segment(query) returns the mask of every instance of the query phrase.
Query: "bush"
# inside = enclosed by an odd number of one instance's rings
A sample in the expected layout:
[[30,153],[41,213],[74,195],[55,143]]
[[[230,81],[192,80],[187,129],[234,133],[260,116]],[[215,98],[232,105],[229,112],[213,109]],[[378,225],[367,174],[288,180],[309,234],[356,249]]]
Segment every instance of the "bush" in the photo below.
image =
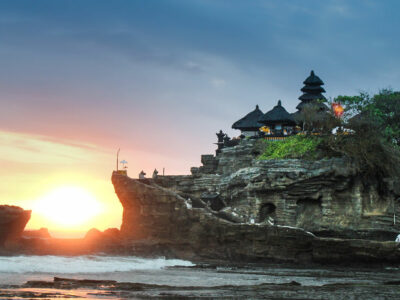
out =
[[306,159],[312,159],[312,160],[320,158],[322,153],[317,149],[323,138],[316,136],[305,136],[297,135],[295,136],[290,136],[283,140],[279,141],[269,141],[263,140],[264,148],[262,154],[257,158],[261,160],[276,159],[301,158]]
[[326,136],[319,145],[320,150],[328,157],[335,156],[343,156],[352,159],[357,165],[359,170],[370,176],[387,177],[395,176],[396,177],[400,175],[400,154],[399,147],[387,141],[373,122],[369,122],[367,117],[352,120],[349,124],[349,128],[354,130],[355,134],[345,135],[342,134]]
[[371,96],[366,93],[361,93],[357,96],[339,96],[334,100],[337,102],[341,102],[346,107],[345,119],[353,116],[358,114],[358,117],[368,118],[370,123],[374,123],[374,126],[379,129],[380,135],[386,139],[390,143],[400,146],[400,91],[395,91],[388,89],[383,89],[378,94]]

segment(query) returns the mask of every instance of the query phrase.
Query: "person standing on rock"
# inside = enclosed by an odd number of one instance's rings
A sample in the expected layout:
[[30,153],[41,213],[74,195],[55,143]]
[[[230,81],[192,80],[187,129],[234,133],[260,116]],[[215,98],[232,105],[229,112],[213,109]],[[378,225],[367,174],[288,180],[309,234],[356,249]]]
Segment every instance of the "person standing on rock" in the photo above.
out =
[[139,174],[139,179],[145,179],[145,177],[146,173],[142,170]]

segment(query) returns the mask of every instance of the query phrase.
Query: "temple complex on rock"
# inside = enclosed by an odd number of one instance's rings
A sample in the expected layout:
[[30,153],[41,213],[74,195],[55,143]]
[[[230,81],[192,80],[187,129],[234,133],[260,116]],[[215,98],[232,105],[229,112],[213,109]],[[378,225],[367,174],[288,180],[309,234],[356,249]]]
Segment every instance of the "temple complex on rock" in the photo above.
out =
[[326,113],[329,109],[325,102],[327,101],[325,97],[322,93],[325,93],[325,89],[321,86],[325,84],[319,77],[315,75],[314,71],[311,71],[310,76],[303,81],[304,87],[300,90],[304,93],[299,98],[300,102],[296,107],[298,111],[290,114],[282,105],[282,100],[278,101],[277,105],[270,110],[263,114],[258,105],[257,105],[255,109],[237,121],[231,127],[241,131],[241,137],[264,137],[271,140],[279,140],[291,135],[296,134],[300,131],[303,126],[302,114],[306,112],[308,108],[316,112],[319,119],[324,118]]
[[230,138],[221,130],[215,134],[218,138],[216,155],[208,154],[201,156],[202,166],[192,167],[190,175],[173,175],[134,179],[114,172],[112,178],[115,191],[124,209],[120,235],[134,253],[152,251],[156,254],[187,259],[195,258],[266,261],[270,259],[297,262],[351,263],[358,262],[387,262],[400,263],[400,250],[394,241],[400,229],[400,223],[395,221],[400,212],[400,185],[397,178],[377,176],[367,176],[355,161],[345,156],[329,156],[314,160],[304,159],[262,159],[263,152],[269,147],[284,145],[283,142],[264,143],[263,139],[279,141],[303,131],[309,134],[322,135],[324,130],[317,118],[329,116],[321,80],[313,71],[305,81],[297,112],[289,113],[280,102],[264,114],[258,106],[233,124],[232,128],[242,131],[238,138]]

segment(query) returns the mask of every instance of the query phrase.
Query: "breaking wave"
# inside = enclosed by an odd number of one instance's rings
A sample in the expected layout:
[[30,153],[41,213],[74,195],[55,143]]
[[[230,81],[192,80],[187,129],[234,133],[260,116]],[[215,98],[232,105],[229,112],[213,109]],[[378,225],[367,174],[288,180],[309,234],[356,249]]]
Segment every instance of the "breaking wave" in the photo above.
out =
[[78,256],[74,257],[52,256],[14,256],[4,257],[0,257],[0,273],[60,273],[67,274],[123,272],[138,270],[159,270],[166,267],[179,266],[185,267],[194,266],[192,262],[176,259],[171,259],[159,258],[151,259],[134,257],[102,256]]

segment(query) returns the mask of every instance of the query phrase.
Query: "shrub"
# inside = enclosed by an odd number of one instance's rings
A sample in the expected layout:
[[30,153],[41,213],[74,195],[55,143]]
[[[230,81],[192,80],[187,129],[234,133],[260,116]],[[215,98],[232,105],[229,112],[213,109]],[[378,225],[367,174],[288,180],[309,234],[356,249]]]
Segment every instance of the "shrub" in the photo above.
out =
[[354,130],[355,134],[345,135],[331,135],[324,137],[322,141],[319,145],[320,150],[328,157],[335,156],[342,156],[350,158],[357,164],[359,169],[367,175],[383,177],[389,176],[400,176],[400,154],[399,147],[387,141],[373,122],[368,122],[367,118],[360,118],[352,121],[349,127]]
[[383,89],[378,94],[371,96],[364,92],[357,96],[339,96],[334,100],[337,102],[341,102],[346,108],[345,118],[350,118],[355,115],[358,115],[358,118],[363,117],[363,118],[367,117],[370,123],[374,123],[374,126],[380,131],[380,135],[386,139],[387,141],[400,147],[400,91],[395,91],[388,89]]
[[322,140],[321,137],[315,136],[305,136],[297,135],[295,136],[290,136],[283,140],[277,141],[269,141],[263,140],[264,148],[262,154],[257,158],[261,160],[276,159],[298,158],[309,159],[316,159],[320,158],[321,154],[318,147]]

